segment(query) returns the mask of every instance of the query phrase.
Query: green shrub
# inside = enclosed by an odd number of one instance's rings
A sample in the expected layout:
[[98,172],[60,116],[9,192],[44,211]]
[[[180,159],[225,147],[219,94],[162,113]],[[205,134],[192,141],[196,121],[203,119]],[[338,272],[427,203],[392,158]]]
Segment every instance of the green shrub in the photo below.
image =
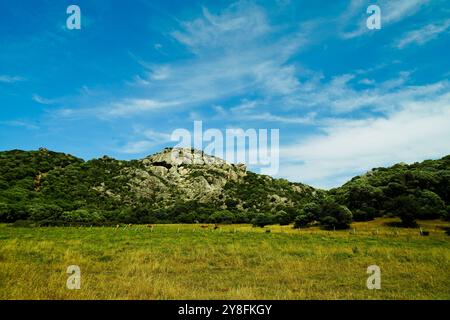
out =
[[332,229],[336,229],[338,224],[338,220],[334,217],[330,216],[326,216],[321,219],[321,224],[322,224],[324,228],[331,230]]
[[15,222],[10,225],[13,227],[21,227],[26,228],[35,227],[36,225],[36,223],[32,221],[28,220],[16,220]]
[[276,222],[277,222],[281,225],[286,225],[290,224],[291,220],[289,214],[283,210],[281,210],[276,213],[275,218]]
[[29,214],[29,219],[36,221],[44,220],[49,219],[58,220],[63,211],[60,207],[56,205],[46,204],[35,204],[27,206],[27,210]]
[[435,193],[431,191],[427,190],[423,190],[416,195],[418,208],[416,217],[419,219],[434,219],[444,215],[445,205],[441,198]]
[[189,212],[190,213],[184,213],[178,216],[176,220],[180,223],[195,223],[196,219],[195,215],[193,213]]
[[411,195],[403,195],[393,199],[392,204],[392,212],[401,218],[403,227],[417,227],[416,219],[420,206],[417,200]]
[[340,205],[330,198],[323,202],[322,211],[320,221],[323,226],[328,229],[344,229],[349,228],[350,222],[351,224],[353,218],[352,213],[346,206]]
[[354,221],[369,221],[374,219],[377,213],[375,208],[369,207],[363,207],[361,208],[352,210],[353,218]]
[[303,207],[300,212],[301,215],[305,215],[309,217],[311,221],[314,220],[319,220],[320,217],[322,213],[322,206],[319,204],[315,202],[310,202],[303,206]]
[[307,215],[302,214],[302,215],[297,216],[294,221],[294,228],[303,228],[308,226],[308,225],[311,221],[311,217]]
[[235,221],[235,217],[233,213],[227,210],[221,210],[223,211],[218,211],[214,213],[210,216],[210,221],[214,223],[221,223],[230,224],[234,222]]
[[274,224],[275,222],[275,218],[272,214],[266,213],[261,213],[259,214],[258,214],[253,218],[251,222],[253,226],[262,227],[266,226],[267,225]]
[[444,212],[442,218],[447,221],[450,221],[450,205],[447,205],[445,213]]
[[104,220],[104,218],[100,213],[86,210],[84,209],[80,209],[76,210],[62,213],[61,218],[62,221],[69,222],[93,223],[97,223]]

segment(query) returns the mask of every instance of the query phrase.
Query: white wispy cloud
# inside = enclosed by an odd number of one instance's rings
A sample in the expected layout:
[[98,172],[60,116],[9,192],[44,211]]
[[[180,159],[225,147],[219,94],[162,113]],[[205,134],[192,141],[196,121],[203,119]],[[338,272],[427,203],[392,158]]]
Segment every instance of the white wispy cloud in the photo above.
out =
[[39,126],[35,124],[26,121],[18,120],[10,120],[8,121],[0,121],[0,125],[3,125],[17,127],[22,127],[26,129],[33,130],[39,129]]
[[[405,71],[398,73],[397,77],[378,82],[373,81],[367,82],[356,73],[351,73],[335,76],[330,79],[324,79],[318,76],[303,83],[300,90],[290,97],[293,104],[307,108],[312,108],[322,111],[328,111],[334,114],[339,114],[351,112],[359,109],[366,108],[380,112],[391,110],[395,110],[401,107],[400,102],[407,98],[419,100],[428,98],[430,94],[442,92],[447,90],[444,81],[426,85],[419,85],[408,84],[411,72]],[[366,85],[363,89],[354,87],[362,81]]]
[[117,150],[118,152],[126,154],[139,154],[147,151],[154,147],[156,144],[154,141],[142,140],[138,141],[135,141],[126,143],[125,145],[118,149]]
[[[213,108],[216,112],[214,116],[210,117],[209,119],[221,119],[225,118],[229,121],[241,122],[246,122],[253,121],[261,123],[262,122],[271,122],[279,124],[277,125],[290,124],[311,124],[315,123],[316,112],[309,112],[304,115],[297,115],[293,113],[285,114],[275,114],[270,111],[260,111],[263,109],[275,109],[267,106],[267,103],[263,101],[252,100],[252,101],[245,99],[239,104],[226,110],[220,106],[214,106]],[[197,116],[197,118],[208,119],[208,117],[204,116]]]
[[130,141],[126,143],[122,146],[114,150],[124,154],[140,154],[145,152],[149,152],[153,148],[171,141],[171,134],[157,131],[151,129],[147,129],[139,127],[135,127],[135,131],[134,136],[139,136],[143,138],[136,140]]
[[397,41],[396,46],[397,48],[402,49],[407,46],[414,44],[418,45],[422,45],[436,38],[443,33],[447,32],[450,27],[450,18],[445,20],[438,23],[430,24],[426,25],[421,28],[407,32],[401,39]]
[[383,116],[357,120],[333,119],[321,127],[322,133],[282,148],[281,154],[285,162],[281,167],[280,175],[293,180],[308,182],[316,186],[325,188],[337,186],[354,176],[375,167],[391,165],[400,161],[411,162],[418,161],[430,158],[438,158],[450,153],[450,145],[447,140],[450,135],[450,83],[444,82],[434,86],[445,87],[442,91],[431,91],[427,88],[417,88],[423,92],[429,92],[426,99],[416,99],[408,94],[408,89],[396,96],[396,102],[401,108],[388,113]]
[[[212,14],[207,8],[203,7],[201,17],[191,21],[181,22],[182,30],[177,30],[172,32],[172,36],[180,42],[188,47],[195,53],[202,54],[205,49],[210,50],[213,48],[234,47],[236,48],[245,47],[247,43],[257,40],[259,37],[271,31],[266,15],[265,11],[260,7],[241,1],[232,4],[225,10],[218,14]],[[245,33],[241,32],[246,29]]]
[[122,99],[124,100],[114,103],[112,103],[107,106],[102,108],[103,113],[99,114],[103,117],[125,117],[134,115],[142,112],[149,111],[153,111],[164,108],[180,104],[175,101],[169,101],[165,102],[148,99]]
[[262,112],[264,113],[253,114],[249,114],[239,117],[240,120],[256,121],[269,122],[275,122],[279,124],[314,124],[315,113],[310,113],[307,115],[302,117],[298,116],[288,115],[276,115],[269,112]]
[[358,83],[366,85],[371,85],[375,84],[375,80],[366,78],[364,78],[360,80],[359,81]]
[[300,84],[297,78],[298,71],[296,66],[288,62],[291,57],[307,46],[309,30],[315,28],[311,23],[305,22],[295,31],[284,34],[276,27],[269,23],[266,10],[247,1],[240,1],[213,15],[207,8],[203,8],[199,17],[189,21],[180,22],[179,28],[171,33],[172,38],[193,54],[192,58],[163,65],[148,63],[133,55],[132,56],[144,69],[143,73],[135,76],[131,84],[142,89],[149,98],[156,103],[176,101],[176,105],[201,107],[208,103],[228,97],[253,92],[261,94],[268,98],[273,96],[280,100],[298,90]]
[[3,75],[0,75],[0,82],[7,83],[12,83],[24,81],[27,80],[23,77],[19,76]]
[[289,104],[289,97],[299,90],[300,84],[297,75],[299,71],[298,67],[289,61],[291,57],[307,47],[310,41],[309,34],[315,27],[314,22],[305,22],[296,29],[285,32],[278,26],[271,25],[264,8],[246,1],[240,1],[230,5],[217,13],[210,12],[207,8],[203,8],[200,16],[191,20],[180,22],[179,26],[170,35],[174,41],[183,46],[193,55],[189,58],[176,60],[170,63],[161,64],[149,63],[130,52],[130,56],[143,68],[141,73],[134,76],[132,80],[127,82],[132,92],[128,93],[126,98],[121,97],[115,102],[88,108],[65,108],[61,115],[89,115],[104,118],[118,118],[161,110],[188,108],[201,108],[232,96],[246,95],[250,92],[260,95],[272,106]]
[[56,100],[52,99],[45,98],[39,95],[35,94],[32,96],[32,100],[40,104],[48,105],[56,103]]
[[117,151],[121,153],[130,154],[136,154],[145,152],[149,150],[155,146],[156,145],[154,141],[142,140],[138,141],[129,142],[125,145],[119,149]]
[[420,11],[420,9],[430,2],[430,0],[410,0],[406,1],[402,0],[386,0],[377,2],[383,7],[383,19],[385,23],[392,23],[397,22],[415,14]]

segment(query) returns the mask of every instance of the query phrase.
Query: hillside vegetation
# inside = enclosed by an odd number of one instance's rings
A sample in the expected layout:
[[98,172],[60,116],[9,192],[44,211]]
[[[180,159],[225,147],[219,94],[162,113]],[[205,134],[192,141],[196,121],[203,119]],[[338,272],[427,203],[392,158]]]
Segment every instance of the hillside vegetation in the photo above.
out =
[[44,224],[72,224],[135,223],[205,222],[222,223],[242,223],[249,222],[259,214],[276,213],[283,210],[290,212],[292,220],[297,209],[307,202],[316,199],[318,192],[311,187],[249,172],[243,165],[234,165],[194,150],[179,150],[183,160],[177,162],[170,158],[172,149],[166,149],[162,152],[140,160],[122,161],[106,157],[85,161],[66,154],[41,149],[37,151],[15,151],[0,152],[0,221],[9,222],[20,220],[31,220]]
[[370,220],[377,216],[390,215],[395,215],[401,218],[404,226],[415,226],[415,219],[431,219],[440,218],[449,219],[450,211],[450,155],[438,160],[428,160],[410,165],[404,164],[397,164],[389,168],[376,168],[365,174],[354,178],[339,188],[334,189],[329,192],[338,202],[348,207],[352,212],[354,220],[359,221]]
[[[399,164],[389,168],[376,168],[362,176],[356,177],[341,187],[325,192],[300,183],[292,183],[283,179],[276,179],[248,171],[244,165],[235,165],[192,149],[167,149],[140,160],[122,161],[107,157],[86,161],[67,154],[53,152],[42,148],[37,151],[24,151],[16,150],[0,152],[0,221],[39,225],[99,225],[125,223],[251,223],[257,226],[276,224],[286,225],[294,222],[297,228],[320,225],[328,229],[346,229],[352,221],[370,220],[379,216],[400,216],[403,226],[415,226],[415,219],[449,218],[450,176],[450,156],[437,160],[429,160],[411,165]],[[173,152],[178,152],[178,158],[171,157]]]

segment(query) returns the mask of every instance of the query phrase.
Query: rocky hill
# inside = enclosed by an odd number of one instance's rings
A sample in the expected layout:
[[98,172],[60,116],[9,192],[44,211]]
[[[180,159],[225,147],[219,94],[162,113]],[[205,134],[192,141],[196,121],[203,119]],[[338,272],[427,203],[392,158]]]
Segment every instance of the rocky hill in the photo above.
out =
[[148,157],[139,161],[141,168],[129,168],[121,172],[129,178],[129,182],[130,190],[140,198],[155,197],[160,201],[166,204],[173,200],[190,201],[194,200],[203,203],[217,202],[224,193],[224,189],[228,182],[235,182],[239,183],[243,181],[247,174],[246,166],[242,165],[238,165],[230,164],[223,160],[212,156],[207,155],[200,151],[187,149],[179,149],[173,150],[168,148],[161,152]]
[[317,191],[312,187],[249,172],[243,164],[235,165],[197,150],[167,148],[160,152],[140,160],[122,161],[105,156],[101,158],[87,161],[69,155],[41,149],[37,151],[26,151],[14,150],[0,153],[0,220],[7,221],[28,218],[39,220],[46,219],[63,219],[81,220],[94,216],[101,220],[145,222],[176,222],[211,221],[210,217],[219,212],[219,218],[245,222],[259,212],[291,212],[292,216],[299,207],[317,196]]
[[406,226],[416,226],[415,219],[450,218],[450,155],[438,160],[428,160],[410,165],[398,164],[388,168],[376,168],[361,176],[355,177],[341,187],[325,192],[303,184],[252,173],[243,164],[235,165],[197,150],[165,148],[162,152],[137,160],[124,161],[106,157],[86,161],[67,154],[41,149],[37,151],[24,151],[16,150],[0,152],[0,222],[13,222],[19,220],[37,221],[41,224],[53,224],[158,223],[190,223],[197,222],[220,223],[240,223],[251,222],[257,225],[276,223],[287,224],[295,221],[295,227],[304,227],[318,223],[330,229],[347,228],[352,220],[370,220],[383,215],[398,215]]

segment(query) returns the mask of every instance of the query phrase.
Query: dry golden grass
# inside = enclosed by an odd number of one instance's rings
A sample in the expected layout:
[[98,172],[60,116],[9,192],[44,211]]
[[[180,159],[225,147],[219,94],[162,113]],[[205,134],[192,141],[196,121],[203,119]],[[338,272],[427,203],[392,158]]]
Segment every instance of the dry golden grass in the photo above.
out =
[[[143,225],[117,229],[108,227],[80,228],[17,228],[0,224],[0,299],[450,299],[449,236],[444,233],[443,227],[450,227],[449,223],[441,221],[423,221],[419,223],[431,233],[428,237],[420,236],[418,229],[393,228],[385,224],[393,219],[379,219],[375,221],[353,224],[352,229],[344,231],[326,231],[315,228],[295,230],[290,226],[269,226],[264,229],[243,225],[222,226],[217,230],[205,229],[197,225],[156,225],[153,230]],[[366,286],[366,268],[373,263],[381,267],[382,290],[368,290]],[[78,265],[81,269],[81,290],[66,289],[66,270],[68,265]]]

